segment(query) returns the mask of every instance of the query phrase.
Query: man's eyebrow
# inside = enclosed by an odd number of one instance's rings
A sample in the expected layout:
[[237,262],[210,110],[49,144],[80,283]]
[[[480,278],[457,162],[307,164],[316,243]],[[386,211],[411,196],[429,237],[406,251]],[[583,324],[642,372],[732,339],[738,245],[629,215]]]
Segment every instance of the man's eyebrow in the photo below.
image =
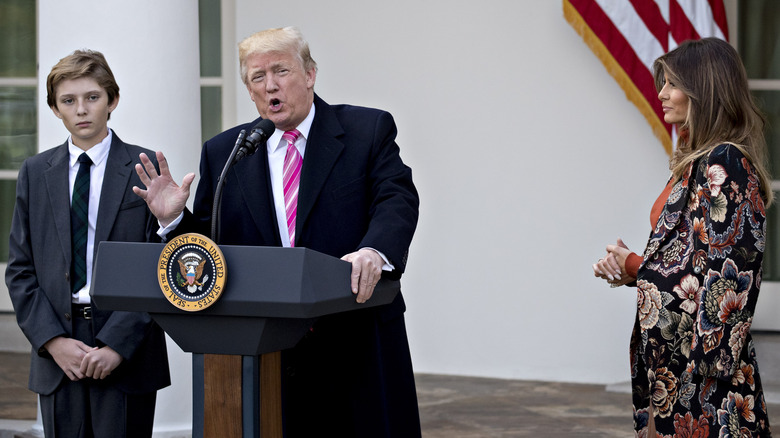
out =
[[268,71],[273,71],[279,68],[291,68],[290,64],[284,61],[280,61],[269,65],[262,67],[249,68],[249,72],[254,73]]

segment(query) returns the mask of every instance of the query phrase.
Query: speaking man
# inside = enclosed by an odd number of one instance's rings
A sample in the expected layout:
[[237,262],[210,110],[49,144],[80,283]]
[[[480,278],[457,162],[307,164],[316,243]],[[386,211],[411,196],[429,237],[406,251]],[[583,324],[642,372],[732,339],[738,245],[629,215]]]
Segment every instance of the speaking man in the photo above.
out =
[[[186,175],[180,187],[172,179],[164,156],[158,152],[160,174],[144,154],[136,169],[146,189],[135,187],[135,193],[144,198],[162,226],[161,234],[197,231],[209,235],[214,189],[241,130],[253,127],[261,119],[272,120],[276,128],[259,152],[237,163],[226,176],[218,244],[305,247],[344,259],[352,264],[351,288],[359,304],[369,300],[381,276],[398,279],[405,270],[408,250],[417,223],[419,199],[409,169],[400,159],[393,116],[381,110],[345,105],[329,105],[313,92],[318,68],[300,31],[289,27],[258,32],[239,43],[241,76],[261,118],[228,130],[204,143],[200,165],[200,177],[192,213],[184,209],[194,174]],[[405,303],[400,293],[391,304],[321,317],[296,347],[282,352],[284,429],[286,436],[399,437],[421,436],[415,386],[404,320]]]

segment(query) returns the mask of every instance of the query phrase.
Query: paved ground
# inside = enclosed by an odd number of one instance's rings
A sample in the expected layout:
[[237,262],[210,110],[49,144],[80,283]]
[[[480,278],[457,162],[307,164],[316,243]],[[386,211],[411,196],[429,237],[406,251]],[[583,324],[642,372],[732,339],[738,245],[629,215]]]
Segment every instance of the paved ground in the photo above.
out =
[[633,437],[630,398],[630,394],[609,391],[602,385],[591,385],[475,378],[434,375],[417,375],[419,401],[424,438],[541,437]]
[[[530,437],[632,437],[629,394],[606,391],[603,385],[586,385],[459,377],[421,374],[417,376],[420,409],[423,425],[423,437],[430,438]],[[36,418],[36,397],[26,389],[29,358],[27,353],[0,352],[0,438],[27,437],[34,435],[24,434]]]
[[[580,437],[633,437],[631,416],[630,395],[621,387],[606,388],[602,385],[575,384],[491,379],[419,374],[417,380],[423,434],[424,438],[488,438],[533,437],[555,438]],[[5,352],[0,347],[0,438],[28,438],[35,435],[27,434],[36,417],[36,397],[26,389],[29,361],[29,353]],[[780,336],[772,335],[761,340],[764,382],[771,421],[780,413],[780,380],[777,375],[780,370]]]

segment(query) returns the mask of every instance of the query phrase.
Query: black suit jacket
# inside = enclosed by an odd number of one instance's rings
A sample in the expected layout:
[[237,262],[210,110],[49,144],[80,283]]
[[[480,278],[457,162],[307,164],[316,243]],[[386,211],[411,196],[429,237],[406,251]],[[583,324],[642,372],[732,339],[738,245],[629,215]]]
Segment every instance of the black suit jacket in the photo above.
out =
[[[345,105],[329,105],[315,95],[315,115],[307,142],[300,182],[296,231],[296,246],[309,248],[338,258],[364,247],[371,247],[384,253],[396,269],[388,276],[398,279],[405,270],[409,246],[417,223],[419,199],[408,167],[402,162],[395,139],[396,129],[392,116],[380,110]],[[419,436],[419,421],[413,376],[403,317],[405,306],[400,294],[393,304],[321,318],[307,337],[292,350],[283,352],[285,432],[287,436],[312,436],[326,432],[337,432],[342,436]],[[268,169],[267,151],[262,147],[257,153],[237,163],[227,175],[223,195],[219,244],[281,246]],[[204,144],[200,166],[200,181],[196,193],[193,215],[187,214],[178,229],[209,234],[214,190],[240,130],[251,128],[258,120],[222,132]]]
[[[32,347],[29,387],[32,391],[46,395],[51,394],[66,376],[42,346],[56,336],[70,337],[72,333],[70,270],[71,258],[70,208],[68,174],[68,147],[66,143],[25,160],[19,172],[10,239],[6,281],[19,325]],[[164,334],[146,313],[110,311],[93,310],[92,323],[99,342],[112,348],[125,359],[106,381],[129,393],[150,392],[169,385],[170,381]],[[133,185],[142,186],[134,168],[141,151],[154,158],[152,151],[124,143],[114,132],[107,160],[96,226],[95,251],[100,241],[147,241],[152,216],[144,201],[132,192]],[[119,276],[117,281],[133,281]]]

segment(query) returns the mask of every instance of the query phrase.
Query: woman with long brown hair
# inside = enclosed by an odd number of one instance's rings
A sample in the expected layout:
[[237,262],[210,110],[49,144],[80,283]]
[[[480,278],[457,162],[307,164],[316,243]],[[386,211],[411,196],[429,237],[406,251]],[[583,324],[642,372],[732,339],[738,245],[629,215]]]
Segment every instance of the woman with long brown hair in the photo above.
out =
[[676,125],[679,135],[675,152],[670,160],[671,178],[651,210],[651,234],[643,256],[632,253],[621,240],[607,247],[607,254],[592,267],[596,276],[606,279],[612,286],[635,285],[637,289],[637,316],[631,340],[631,373],[636,436],[770,437],[769,422],[750,329],[760,288],[766,235],[765,211],[773,199],[766,162],[766,147],[763,131],[765,121],[749,91],[744,67],[734,47],[717,38],[688,41],[654,61],[654,76],[666,122]]

